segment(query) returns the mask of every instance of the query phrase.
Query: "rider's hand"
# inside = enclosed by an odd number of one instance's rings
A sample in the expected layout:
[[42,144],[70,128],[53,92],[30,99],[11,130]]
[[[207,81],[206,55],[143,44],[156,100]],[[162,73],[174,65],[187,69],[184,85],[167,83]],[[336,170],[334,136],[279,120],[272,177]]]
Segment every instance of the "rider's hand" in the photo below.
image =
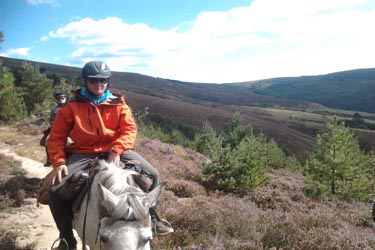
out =
[[59,184],[61,182],[62,178],[63,177],[67,175],[68,175],[68,169],[66,165],[61,165],[59,166],[53,170],[54,172],[52,179],[51,185],[55,184],[56,180]]
[[113,152],[111,152],[108,154],[107,161],[108,163],[112,163],[117,166],[121,165],[120,164],[120,156],[117,154]]

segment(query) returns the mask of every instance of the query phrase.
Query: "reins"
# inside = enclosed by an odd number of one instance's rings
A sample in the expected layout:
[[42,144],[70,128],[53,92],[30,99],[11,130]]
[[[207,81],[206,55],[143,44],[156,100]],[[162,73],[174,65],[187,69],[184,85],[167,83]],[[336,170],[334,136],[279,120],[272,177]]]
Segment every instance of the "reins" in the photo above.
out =
[[86,191],[87,195],[85,212],[84,217],[82,233],[82,250],[86,250],[86,226],[88,209],[91,196],[91,189],[94,177],[96,174],[95,169],[97,161],[97,158],[94,158],[89,164],[88,171],[94,171],[95,174],[93,175],[88,175],[89,177],[86,183]]
[[[86,189],[88,193],[87,192],[86,206],[84,214],[82,232],[82,250],[86,250],[86,229],[88,210],[89,204],[91,200],[92,197],[91,192],[93,181],[95,175],[89,175],[89,177],[86,183]],[[102,249],[102,243],[99,236],[101,225],[101,219],[105,217],[102,217],[99,221],[97,228],[96,236],[95,240],[95,244],[97,244],[98,239],[100,240],[99,245],[99,249]],[[95,158],[89,165],[89,171],[95,171],[95,174],[99,171],[96,169],[94,169],[96,165],[96,163]],[[134,221],[139,220],[135,218],[133,219],[129,219],[121,218],[118,220],[130,221]],[[132,191],[129,192],[129,194],[133,194],[136,195],[140,193]],[[129,169],[129,167],[124,167],[124,169]]]
[[92,179],[90,176],[89,178],[86,185],[87,185],[87,195],[86,206],[84,218],[83,225],[83,229],[82,246],[82,250],[84,250],[86,249],[85,245],[86,239],[85,240],[86,229],[86,225],[87,217],[88,207],[91,196],[91,189]]

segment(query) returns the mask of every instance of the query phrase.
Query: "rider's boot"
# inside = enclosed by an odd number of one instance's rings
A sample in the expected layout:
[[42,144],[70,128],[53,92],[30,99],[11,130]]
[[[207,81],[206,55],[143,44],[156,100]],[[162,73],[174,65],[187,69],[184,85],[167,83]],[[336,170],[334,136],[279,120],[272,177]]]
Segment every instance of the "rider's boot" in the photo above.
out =
[[155,233],[159,236],[165,236],[174,232],[174,230],[169,222],[164,219],[160,219],[160,218],[157,213],[155,207],[152,207],[148,210],[150,210],[151,219],[154,225],[154,229]]
[[53,249],[60,250],[73,250],[77,248],[77,241],[74,236],[72,226],[72,219],[71,221],[72,216],[71,211],[70,204],[59,196],[58,194],[50,189],[49,192],[49,199],[50,197],[49,206],[52,214],[60,234],[59,233],[60,242],[59,246]]

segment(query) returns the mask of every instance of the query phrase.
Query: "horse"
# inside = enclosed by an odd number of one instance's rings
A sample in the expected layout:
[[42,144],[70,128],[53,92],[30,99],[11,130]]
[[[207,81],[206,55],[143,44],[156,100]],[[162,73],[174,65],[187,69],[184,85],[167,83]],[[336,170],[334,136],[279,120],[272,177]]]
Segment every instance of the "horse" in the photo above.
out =
[[92,181],[91,188],[86,194],[78,211],[73,214],[73,227],[85,245],[89,246],[91,250],[149,250],[153,234],[152,229],[149,208],[155,204],[165,186],[164,182],[148,193],[143,192],[134,181],[133,176],[139,174],[132,170],[122,169],[103,160],[98,160],[98,166],[95,167],[98,171]]

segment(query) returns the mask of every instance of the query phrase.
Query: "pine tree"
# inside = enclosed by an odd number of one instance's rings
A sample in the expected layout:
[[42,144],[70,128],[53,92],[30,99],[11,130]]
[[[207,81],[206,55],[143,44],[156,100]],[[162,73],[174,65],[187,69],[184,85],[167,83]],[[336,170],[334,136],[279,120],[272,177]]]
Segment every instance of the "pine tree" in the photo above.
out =
[[28,63],[23,63],[22,68],[19,73],[19,79],[27,109],[29,114],[36,114],[44,110],[49,109],[53,100],[53,91],[52,80],[48,79],[46,75],[41,74],[39,71],[39,66]]
[[14,77],[7,67],[3,66],[0,60],[0,120],[9,123],[13,123],[18,121],[26,117],[26,107],[23,99],[20,92],[17,88],[14,83]]
[[67,80],[65,77],[60,77],[56,86],[55,84],[54,91],[56,93],[64,93],[69,96],[70,94],[70,92],[73,87]]
[[253,131],[251,126],[244,126],[244,120],[240,112],[236,111],[230,121],[229,134],[226,138],[226,142],[229,144],[232,149],[239,145],[239,144],[244,138],[253,136],[252,135],[252,131]]
[[203,125],[202,133],[197,135],[195,139],[195,149],[199,152],[205,155],[210,158],[218,158],[220,157],[220,153],[222,146],[222,139],[220,135],[217,135],[214,129],[210,124],[208,121],[205,121]]
[[[1,44],[4,40],[4,35],[2,31],[0,31],[0,42]],[[1,45],[0,48],[1,50]]]
[[210,158],[212,162],[200,164],[202,171],[202,182],[208,190],[220,190],[220,191],[243,195],[259,186],[265,185],[269,179],[266,175],[267,171],[272,168],[281,168],[293,163],[299,163],[294,159],[290,159],[286,157],[283,151],[279,148],[274,140],[268,141],[264,135],[255,136],[250,125],[245,126],[242,116],[236,112],[230,122],[230,127],[227,134],[217,134],[207,121],[205,122],[202,133],[196,138],[196,150],[204,154]]
[[343,123],[338,124],[337,120],[335,117],[331,122],[327,123],[328,132],[317,136],[317,143],[313,151],[312,155],[308,160],[306,166],[306,180],[308,184],[306,191],[309,194],[323,197],[333,195],[347,200],[356,199],[362,200],[367,198],[368,193],[372,192],[373,183],[371,174],[371,157],[362,152],[356,139],[349,129],[345,127]]

